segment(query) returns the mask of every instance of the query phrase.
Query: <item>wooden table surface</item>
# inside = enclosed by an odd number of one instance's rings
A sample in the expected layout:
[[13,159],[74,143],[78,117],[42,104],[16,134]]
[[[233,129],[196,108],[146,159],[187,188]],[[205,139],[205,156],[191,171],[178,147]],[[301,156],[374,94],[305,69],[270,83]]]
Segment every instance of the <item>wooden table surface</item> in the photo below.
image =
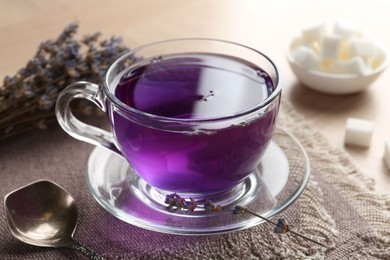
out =
[[241,1],[227,0],[148,0],[118,0],[114,1],[92,0],[69,1],[65,0],[0,0],[0,79],[7,75],[12,75],[32,57],[40,42],[57,36],[68,23],[76,20],[80,25],[80,35],[97,31],[101,31],[106,38],[112,35],[122,36],[128,46],[133,47],[146,43],[169,38],[192,37],[207,37],[224,39],[242,43],[260,50],[273,58],[281,68],[285,83],[283,98],[290,100],[301,113],[335,146],[344,148],[344,138],[346,118],[352,117],[370,120],[375,123],[374,135],[369,148],[345,147],[360,168],[377,182],[376,191],[389,193],[390,181],[390,172],[383,161],[384,141],[390,138],[390,70],[386,71],[368,90],[359,94],[343,96],[334,96],[318,93],[301,86],[288,66],[284,54],[290,39],[300,35],[301,30],[324,22],[331,24],[338,20],[347,20],[356,24],[365,32],[370,34],[390,47],[390,32],[388,28],[390,21],[390,1],[382,0],[372,0],[368,1],[352,0],[341,1],[337,0],[316,1],[312,0],[245,0]]

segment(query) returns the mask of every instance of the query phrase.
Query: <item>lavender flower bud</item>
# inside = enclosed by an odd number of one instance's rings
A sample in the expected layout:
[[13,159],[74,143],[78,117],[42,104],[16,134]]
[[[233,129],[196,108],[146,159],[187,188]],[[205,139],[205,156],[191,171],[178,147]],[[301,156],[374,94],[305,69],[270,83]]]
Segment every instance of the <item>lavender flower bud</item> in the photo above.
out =
[[207,199],[205,205],[204,203],[204,207],[205,211],[220,211],[222,210],[222,206],[220,205],[215,205],[211,200]]
[[32,85],[28,84],[24,84],[22,87],[22,92],[24,96],[28,98],[32,98],[34,95],[35,94],[33,90]]
[[233,214],[237,215],[240,214],[245,214],[247,212],[246,208],[244,208],[240,206],[235,206],[233,212]]
[[280,234],[287,233],[289,230],[289,226],[286,219],[284,218],[279,218],[274,228],[274,233]]
[[194,199],[190,198],[190,201],[185,201],[184,208],[189,210],[190,211],[194,211],[196,209],[197,205],[196,201]]
[[45,110],[48,111],[52,108],[53,104],[53,102],[50,97],[45,94],[42,94],[39,99],[38,101],[38,105],[41,110]]

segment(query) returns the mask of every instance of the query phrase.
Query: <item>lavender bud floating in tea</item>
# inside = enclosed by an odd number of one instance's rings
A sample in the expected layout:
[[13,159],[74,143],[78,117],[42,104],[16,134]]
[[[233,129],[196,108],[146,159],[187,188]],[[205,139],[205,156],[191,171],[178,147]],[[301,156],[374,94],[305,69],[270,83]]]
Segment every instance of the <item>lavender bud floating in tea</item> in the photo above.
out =
[[[123,43],[121,38],[116,37],[100,40],[100,32],[85,36],[79,41],[75,37],[79,25],[75,23],[70,23],[55,40],[48,40],[40,44],[36,53],[30,61],[13,76],[6,76],[0,88],[0,140],[34,129],[45,129],[51,123],[56,121],[54,111],[55,104],[58,94],[68,85],[76,81],[85,80],[96,82],[101,82],[104,74],[111,62],[123,53],[129,50]],[[79,102],[75,108],[79,114],[89,114],[97,111],[93,105]]]
[[[277,222],[271,220],[256,213],[248,208],[243,207],[238,205],[233,208],[235,209],[225,209],[220,205],[215,205],[211,200],[207,199],[203,205],[199,205],[193,198],[186,199],[175,193],[173,194],[166,195],[165,203],[168,204],[167,209],[170,212],[177,212],[183,209],[187,209],[189,212],[193,212],[198,206],[203,207],[204,210],[209,212],[232,211],[233,214],[237,215],[246,214],[250,214],[255,216],[269,223],[274,225],[274,233],[279,234],[283,234],[290,233],[293,235],[298,236],[304,239],[314,243],[323,247],[327,247],[327,246],[319,242],[297,232],[291,230],[289,224],[285,218],[279,218]],[[191,205],[194,207],[186,207],[183,205]]]

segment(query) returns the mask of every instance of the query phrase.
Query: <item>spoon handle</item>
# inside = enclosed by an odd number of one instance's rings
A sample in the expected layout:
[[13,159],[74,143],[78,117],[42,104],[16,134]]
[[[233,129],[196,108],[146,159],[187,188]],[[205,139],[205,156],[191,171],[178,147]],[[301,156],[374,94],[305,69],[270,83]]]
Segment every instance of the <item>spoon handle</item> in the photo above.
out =
[[76,250],[80,252],[89,258],[89,259],[94,260],[103,260],[105,259],[93,250],[85,245],[77,241],[73,240],[73,242],[71,246],[71,248]]

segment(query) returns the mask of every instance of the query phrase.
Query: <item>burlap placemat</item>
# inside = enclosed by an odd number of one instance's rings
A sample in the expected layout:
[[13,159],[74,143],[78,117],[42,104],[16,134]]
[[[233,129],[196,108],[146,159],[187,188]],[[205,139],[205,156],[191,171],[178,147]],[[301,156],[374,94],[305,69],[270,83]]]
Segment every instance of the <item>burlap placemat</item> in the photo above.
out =
[[[292,106],[285,101],[282,104],[278,124],[290,130],[306,149],[312,163],[312,173],[306,189],[296,202],[281,214],[289,220],[291,226],[296,230],[328,245],[326,249],[307,241],[289,234],[280,235],[274,234],[272,225],[264,224],[242,231],[222,235],[204,236],[188,236],[170,235],[144,230],[125,223],[112,216],[99,206],[88,190],[85,176],[86,162],[93,147],[70,137],[58,127],[49,131],[38,131],[0,143],[0,194],[2,198],[11,191],[39,179],[49,179],[64,187],[73,195],[79,210],[78,226],[75,235],[75,239],[84,242],[108,259],[293,259],[390,259],[390,198],[372,192],[373,182],[357,169],[345,151],[330,147],[324,137],[314,130],[304,118],[295,112]],[[40,248],[26,245],[13,238],[6,225],[3,204],[0,208],[0,259],[85,259],[80,254],[69,249],[60,249]]]

